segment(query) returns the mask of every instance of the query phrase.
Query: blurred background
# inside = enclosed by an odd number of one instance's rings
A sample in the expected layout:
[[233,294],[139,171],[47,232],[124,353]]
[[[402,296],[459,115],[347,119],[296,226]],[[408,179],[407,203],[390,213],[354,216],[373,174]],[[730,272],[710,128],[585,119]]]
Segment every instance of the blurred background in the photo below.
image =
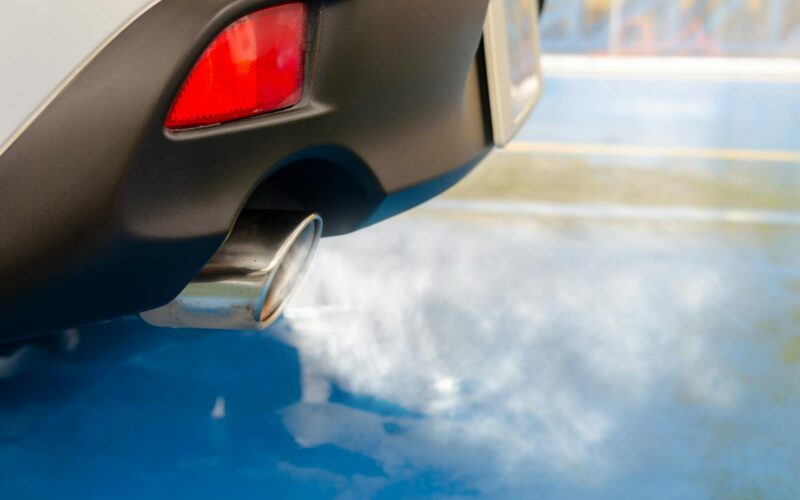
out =
[[547,13],[542,19],[543,50],[551,54],[686,56],[766,57],[797,57],[800,53],[800,5],[789,0],[548,0]]
[[280,497],[395,498],[399,497],[796,498],[800,492],[800,132],[800,4],[792,0],[549,0],[542,21],[545,95],[516,141],[492,155],[453,190],[410,213],[352,235],[323,240],[318,258],[281,323],[265,332],[187,332],[155,329],[133,317],[75,330],[15,349],[0,358],[0,490],[5,498],[60,496],[225,498]]

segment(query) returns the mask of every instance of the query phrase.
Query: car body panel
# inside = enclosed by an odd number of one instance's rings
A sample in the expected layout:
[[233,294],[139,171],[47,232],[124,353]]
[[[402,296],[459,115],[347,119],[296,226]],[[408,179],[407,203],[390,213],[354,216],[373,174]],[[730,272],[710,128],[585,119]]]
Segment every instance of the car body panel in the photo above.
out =
[[116,0],[112,2],[101,0],[82,0],[78,2],[59,0],[4,0],[0,34],[0,66],[3,70],[2,92],[0,94],[0,152],[6,149],[37,113],[59,94],[77,72],[111,39],[158,0]]

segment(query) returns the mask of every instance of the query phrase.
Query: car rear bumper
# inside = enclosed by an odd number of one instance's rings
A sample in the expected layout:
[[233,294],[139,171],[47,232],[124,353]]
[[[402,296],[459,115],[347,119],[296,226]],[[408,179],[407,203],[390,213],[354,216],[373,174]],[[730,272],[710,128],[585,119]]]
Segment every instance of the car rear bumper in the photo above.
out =
[[[166,303],[179,292],[222,243],[245,202],[267,176],[303,165],[302,175],[286,176],[288,185],[303,187],[293,200],[325,215],[329,234],[345,233],[409,208],[453,184],[490,150],[491,136],[479,50],[487,0],[429,0],[312,2],[304,103],[298,108],[206,129],[175,133],[164,130],[162,123],[175,93],[195,60],[219,31],[243,14],[274,2],[250,0],[162,0],[111,41],[76,77],[0,157],[0,319],[0,341],[147,309]],[[276,204],[267,192],[256,203]]]

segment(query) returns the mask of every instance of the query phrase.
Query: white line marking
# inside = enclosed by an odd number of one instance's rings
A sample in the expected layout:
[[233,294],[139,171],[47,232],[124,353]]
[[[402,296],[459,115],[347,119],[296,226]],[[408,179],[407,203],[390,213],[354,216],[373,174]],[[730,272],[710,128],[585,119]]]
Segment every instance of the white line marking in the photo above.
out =
[[762,162],[777,163],[795,163],[800,164],[800,152],[773,150],[721,149],[704,148],[647,146],[620,144],[563,143],[514,141],[506,146],[503,151],[514,153],[571,154],[585,155],[684,158],[707,159],[734,161]]
[[784,82],[800,82],[800,60],[784,58],[728,58],[706,57],[677,57],[653,56],[649,57],[629,56],[545,55],[540,58],[544,75],[563,76],[612,76],[637,78],[730,80]]
[[644,206],[609,204],[572,204],[543,202],[437,199],[426,204],[421,208],[436,211],[452,211],[476,214],[557,217],[604,220],[716,223],[758,225],[800,225],[800,211],[790,211],[747,209],[703,208],[679,206]]

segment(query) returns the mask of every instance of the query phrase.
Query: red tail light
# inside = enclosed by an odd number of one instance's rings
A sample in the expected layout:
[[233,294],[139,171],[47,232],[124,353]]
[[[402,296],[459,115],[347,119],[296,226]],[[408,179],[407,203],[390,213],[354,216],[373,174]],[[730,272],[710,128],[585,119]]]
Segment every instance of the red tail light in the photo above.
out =
[[305,35],[307,20],[307,9],[305,3],[297,2],[270,7],[245,16],[226,28],[208,47],[190,73],[171,108],[165,122],[166,128],[177,129],[211,125],[274,111],[297,104],[302,98]]

